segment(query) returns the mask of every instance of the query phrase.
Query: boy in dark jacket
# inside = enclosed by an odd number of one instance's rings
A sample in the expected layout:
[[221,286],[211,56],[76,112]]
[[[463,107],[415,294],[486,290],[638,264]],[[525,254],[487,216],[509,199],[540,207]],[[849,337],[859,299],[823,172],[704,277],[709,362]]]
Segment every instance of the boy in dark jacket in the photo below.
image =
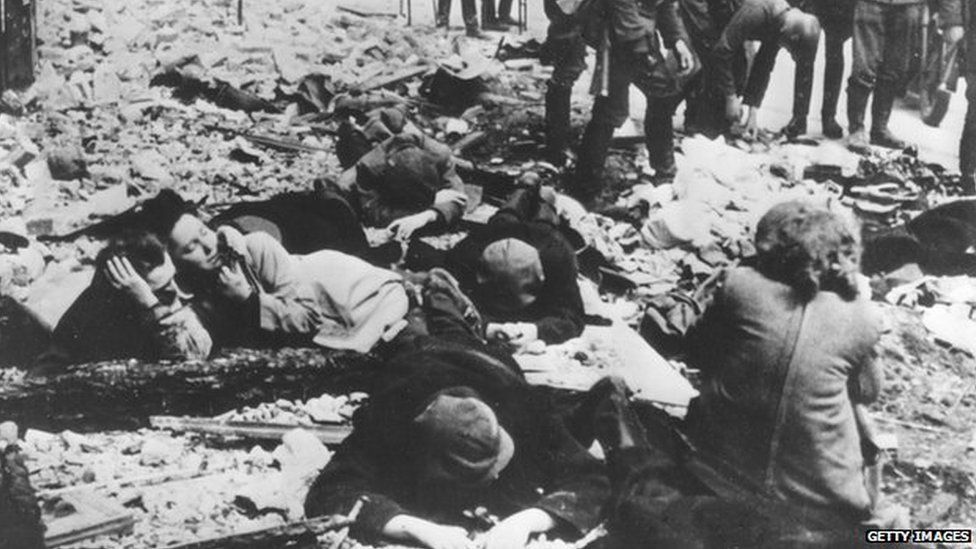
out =
[[345,441],[310,490],[305,506],[308,517],[347,512],[362,495],[368,497],[352,533],[359,540],[375,540],[382,537],[411,541],[427,547],[470,547],[467,530],[473,525],[463,512],[482,507],[503,519],[489,531],[487,549],[523,548],[531,534],[550,530],[578,537],[596,525],[610,489],[601,463],[586,452],[567,431],[561,420],[521,377],[513,363],[493,357],[483,347],[433,342],[393,359],[368,405],[356,412],[354,433]]
[[584,310],[577,279],[579,271],[573,249],[558,227],[559,221],[551,203],[541,198],[539,190],[519,190],[504,208],[492,217],[486,228],[469,236],[458,244],[447,256],[447,268],[458,280],[462,288],[471,298],[488,323],[486,332],[489,338],[504,338],[518,345],[538,339],[550,344],[559,343],[581,335],[584,325]]

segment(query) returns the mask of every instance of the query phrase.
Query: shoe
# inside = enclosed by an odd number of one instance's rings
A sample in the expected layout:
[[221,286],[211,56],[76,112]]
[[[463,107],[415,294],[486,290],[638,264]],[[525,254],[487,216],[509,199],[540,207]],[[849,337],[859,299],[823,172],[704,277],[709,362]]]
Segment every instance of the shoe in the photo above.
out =
[[847,147],[850,151],[860,154],[868,154],[871,150],[867,133],[865,129],[862,128],[851,133],[848,138]]
[[903,149],[907,146],[906,142],[896,137],[888,128],[888,124],[892,110],[896,87],[893,83],[879,81],[874,91],[872,106],[872,120],[871,143],[883,147],[893,149]]
[[504,25],[511,27],[519,27],[519,22],[510,16],[502,16],[497,22]]
[[853,151],[863,153],[869,151],[867,135],[864,129],[864,120],[867,103],[871,93],[871,89],[863,86],[852,84],[848,86],[847,113],[849,128],[848,148]]
[[792,139],[807,133],[807,126],[805,117],[801,118],[794,117],[789,122],[782,130],[784,135],[788,138]]
[[482,29],[487,31],[502,32],[507,32],[509,29],[509,27],[499,22],[487,22],[482,24]]
[[829,139],[839,139],[843,137],[843,130],[833,117],[826,117],[822,119],[822,134]]
[[892,149],[903,149],[908,145],[905,141],[898,138],[886,128],[879,131],[872,130],[870,137],[870,144]]
[[466,36],[470,38],[479,39],[491,39],[491,37],[484,33],[480,29],[474,28],[468,28],[466,31]]

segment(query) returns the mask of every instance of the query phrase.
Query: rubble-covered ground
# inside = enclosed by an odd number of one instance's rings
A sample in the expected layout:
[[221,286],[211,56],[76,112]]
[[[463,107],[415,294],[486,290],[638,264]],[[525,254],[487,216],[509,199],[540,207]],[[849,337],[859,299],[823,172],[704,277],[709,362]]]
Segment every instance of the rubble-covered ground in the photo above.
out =
[[[124,209],[168,186],[213,210],[224,204],[310,187],[313,178],[338,174],[328,116],[308,108],[300,85],[307,74],[318,73],[335,93],[363,87],[404,69],[475,61],[495,55],[495,41],[468,42],[425,27],[406,27],[402,18],[357,15],[337,9],[334,3],[303,0],[246,4],[245,26],[237,25],[235,2],[191,0],[57,0],[39,5],[40,64],[35,85],[21,94],[4,93],[0,137],[0,221],[25,225],[33,238],[67,232]],[[675,288],[691,288],[720,267],[750,252],[751,226],[768,206],[789,196],[839,200],[864,221],[880,224],[943,201],[955,192],[950,181],[925,164],[894,153],[866,160],[852,155],[837,144],[784,144],[769,134],[763,143],[731,146],[699,137],[684,139],[675,184],[656,188],[643,181],[648,172],[642,148],[616,149],[608,164],[612,187],[625,192],[619,202],[640,212],[634,223],[563,208],[591,244],[618,266],[635,289],[599,298],[588,288],[591,306],[606,316],[636,321],[646,300]],[[298,514],[294,492],[266,502],[251,486],[299,484],[304,465],[328,458],[328,450],[299,442],[282,445],[146,431],[101,433],[29,433],[25,445],[35,486],[56,502],[55,491],[84,483],[137,518],[131,534],[82,542],[79,547],[148,547],[283,523]],[[887,326],[879,351],[887,382],[882,402],[873,409],[891,458],[884,469],[884,491],[893,502],[906,506],[919,526],[971,528],[976,522],[976,371],[972,347],[924,320],[932,305],[886,303],[883,291],[877,293]],[[486,131],[486,139],[462,153],[478,167],[515,175],[530,169],[551,176],[550,168],[537,164],[547,69],[534,62],[484,60],[483,73],[497,100],[461,113],[438,108],[419,95],[420,79],[407,80],[388,90],[409,102],[415,122],[432,135],[453,144],[474,131]],[[51,324],[84,284],[99,243],[84,237],[68,243],[33,244],[17,253],[0,254],[0,294],[25,302]],[[269,112],[246,112],[218,107],[210,99],[180,100],[167,86],[150,86],[151,80],[171,67],[189,67],[201,78],[247,91],[275,106]],[[840,185],[803,179],[809,164],[841,165],[845,177],[863,175],[880,166],[909,198],[892,203],[844,192]],[[234,419],[298,424],[346,421],[349,405],[326,397],[313,403],[279,403],[233,412]],[[971,321],[958,311],[976,303],[971,278],[937,294],[936,304],[953,306],[960,327]],[[289,141],[292,146],[271,148],[246,140],[239,132]],[[22,373],[7,369],[0,382],[15,381]],[[135,485],[118,486],[113,480],[141,478]],[[577,127],[587,119],[585,108],[574,117]],[[308,449],[308,459],[291,459]],[[59,514],[53,503],[46,516]]]

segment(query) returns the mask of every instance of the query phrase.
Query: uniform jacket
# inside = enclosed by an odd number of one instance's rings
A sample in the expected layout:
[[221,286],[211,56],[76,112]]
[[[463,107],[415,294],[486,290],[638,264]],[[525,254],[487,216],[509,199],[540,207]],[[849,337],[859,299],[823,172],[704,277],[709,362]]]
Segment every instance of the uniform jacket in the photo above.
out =
[[604,29],[609,28],[611,44],[620,44],[631,43],[637,40],[646,39],[652,44],[656,44],[655,33],[659,31],[666,47],[671,48],[678,39],[689,43],[683,24],[678,14],[677,0],[590,0],[582,9],[580,17],[583,27],[583,37],[591,47],[598,48],[602,43]]
[[[396,357],[387,367],[388,373],[368,404],[354,415],[354,432],[346,439],[311,488],[305,505],[307,517],[347,512],[361,495],[368,497],[352,534],[359,539],[375,539],[389,520],[398,514],[408,514],[447,524],[468,525],[462,511],[482,506],[501,518],[530,507],[541,508],[553,516],[562,528],[578,535],[597,525],[601,511],[609,496],[609,486],[603,465],[578,444],[546,402],[511,366],[477,348],[440,344]],[[511,436],[515,445],[515,456],[496,481],[486,486],[451,491],[430,485],[419,478],[423,458],[411,423],[437,391],[456,386],[467,386],[477,391],[498,417],[499,423]]]
[[780,16],[790,8],[786,0],[745,0],[732,17],[712,49],[713,66],[716,87],[723,96],[736,95],[734,59],[746,41],[761,41],[762,45],[754,60],[743,95],[745,105],[759,107],[766,91],[779,49],[778,42],[781,24]]

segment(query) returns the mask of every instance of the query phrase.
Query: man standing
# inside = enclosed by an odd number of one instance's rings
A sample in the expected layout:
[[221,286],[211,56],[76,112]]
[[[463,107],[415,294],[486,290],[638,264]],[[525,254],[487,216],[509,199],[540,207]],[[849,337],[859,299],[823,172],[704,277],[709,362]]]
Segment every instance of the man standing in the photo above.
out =
[[[683,22],[677,13],[677,0],[608,0],[587,9],[581,20],[584,38],[605,60],[603,82],[580,146],[580,157],[575,180],[571,182],[569,192],[591,206],[603,189],[602,172],[614,130],[625,122],[629,113],[629,88],[632,83],[645,95],[649,104],[658,99],[678,96],[696,67]],[[645,120],[645,134],[650,147],[657,128],[649,115]],[[662,54],[656,31],[661,33],[664,44],[672,53],[666,57]]]
[[574,0],[544,0],[544,9],[549,21],[545,51],[547,58],[553,65],[553,71],[548,84],[545,100],[546,147],[547,160],[558,166],[565,165],[569,151],[571,127],[570,117],[572,87],[586,68],[586,46],[582,38],[580,24],[577,18],[577,10],[582,2]]
[[[821,111],[822,132],[825,137],[832,139],[840,139],[843,135],[843,129],[835,119],[844,70],[844,44],[852,36],[854,3],[848,0],[811,0],[802,4],[804,10],[816,15],[823,29],[825,38],[825,56],[823,96]],[[806,133],[806,118],[809,111],[810,87],[800,85],[812,76],[814,57],[796,65],[794,96],[794,116],[784,130],[785,135],[792,137]]]
[[950,44],[954,44],[965,38],[965,46],[966,52],[963,70],[967,80],[966,96],[968,105],[959,151],[959,164],[965,194],[976,195],[976,20],[973,16],[974,7],[973,0],[944,0],[941,5],[941,21],[945,31],[945,39]]
[[713,65],[717,90],[725,97],[727,119],[732,123],[739,122],[741,109],[736,92],[734,73],[735,58],[747,41],[760,41],[762,44],[748,75],[742,101],[749,109],[745,129],[747,137],[754,137],[758,131],[758,110],[764,97],[780,47],[786,47],[798,65],[809,63],[809,70],[797,85],[806,92],[800,94],[808,106],[794,105],[794,112],[808,108],[812,75],[812,60],[815,56],[819,40],[820,24],[815,17],[789,5],[785,0],[746,0],[735,13],[712,50]]
[[[848,147],[854,152],[865,152],[870,144],[888,148],[900,149],[906,146],[905,142],[891,133],[887,127],[895,97],[903,87],[913,55],[920,29],[923,4],[921,0],[856,0],[854,11],[853,38],[853,68],[848,84],[848,120],[850,133]],[[869,139],[865,126],[865,113],[868,100],[873,91],[873,99],[871,108],[872,126]]]

